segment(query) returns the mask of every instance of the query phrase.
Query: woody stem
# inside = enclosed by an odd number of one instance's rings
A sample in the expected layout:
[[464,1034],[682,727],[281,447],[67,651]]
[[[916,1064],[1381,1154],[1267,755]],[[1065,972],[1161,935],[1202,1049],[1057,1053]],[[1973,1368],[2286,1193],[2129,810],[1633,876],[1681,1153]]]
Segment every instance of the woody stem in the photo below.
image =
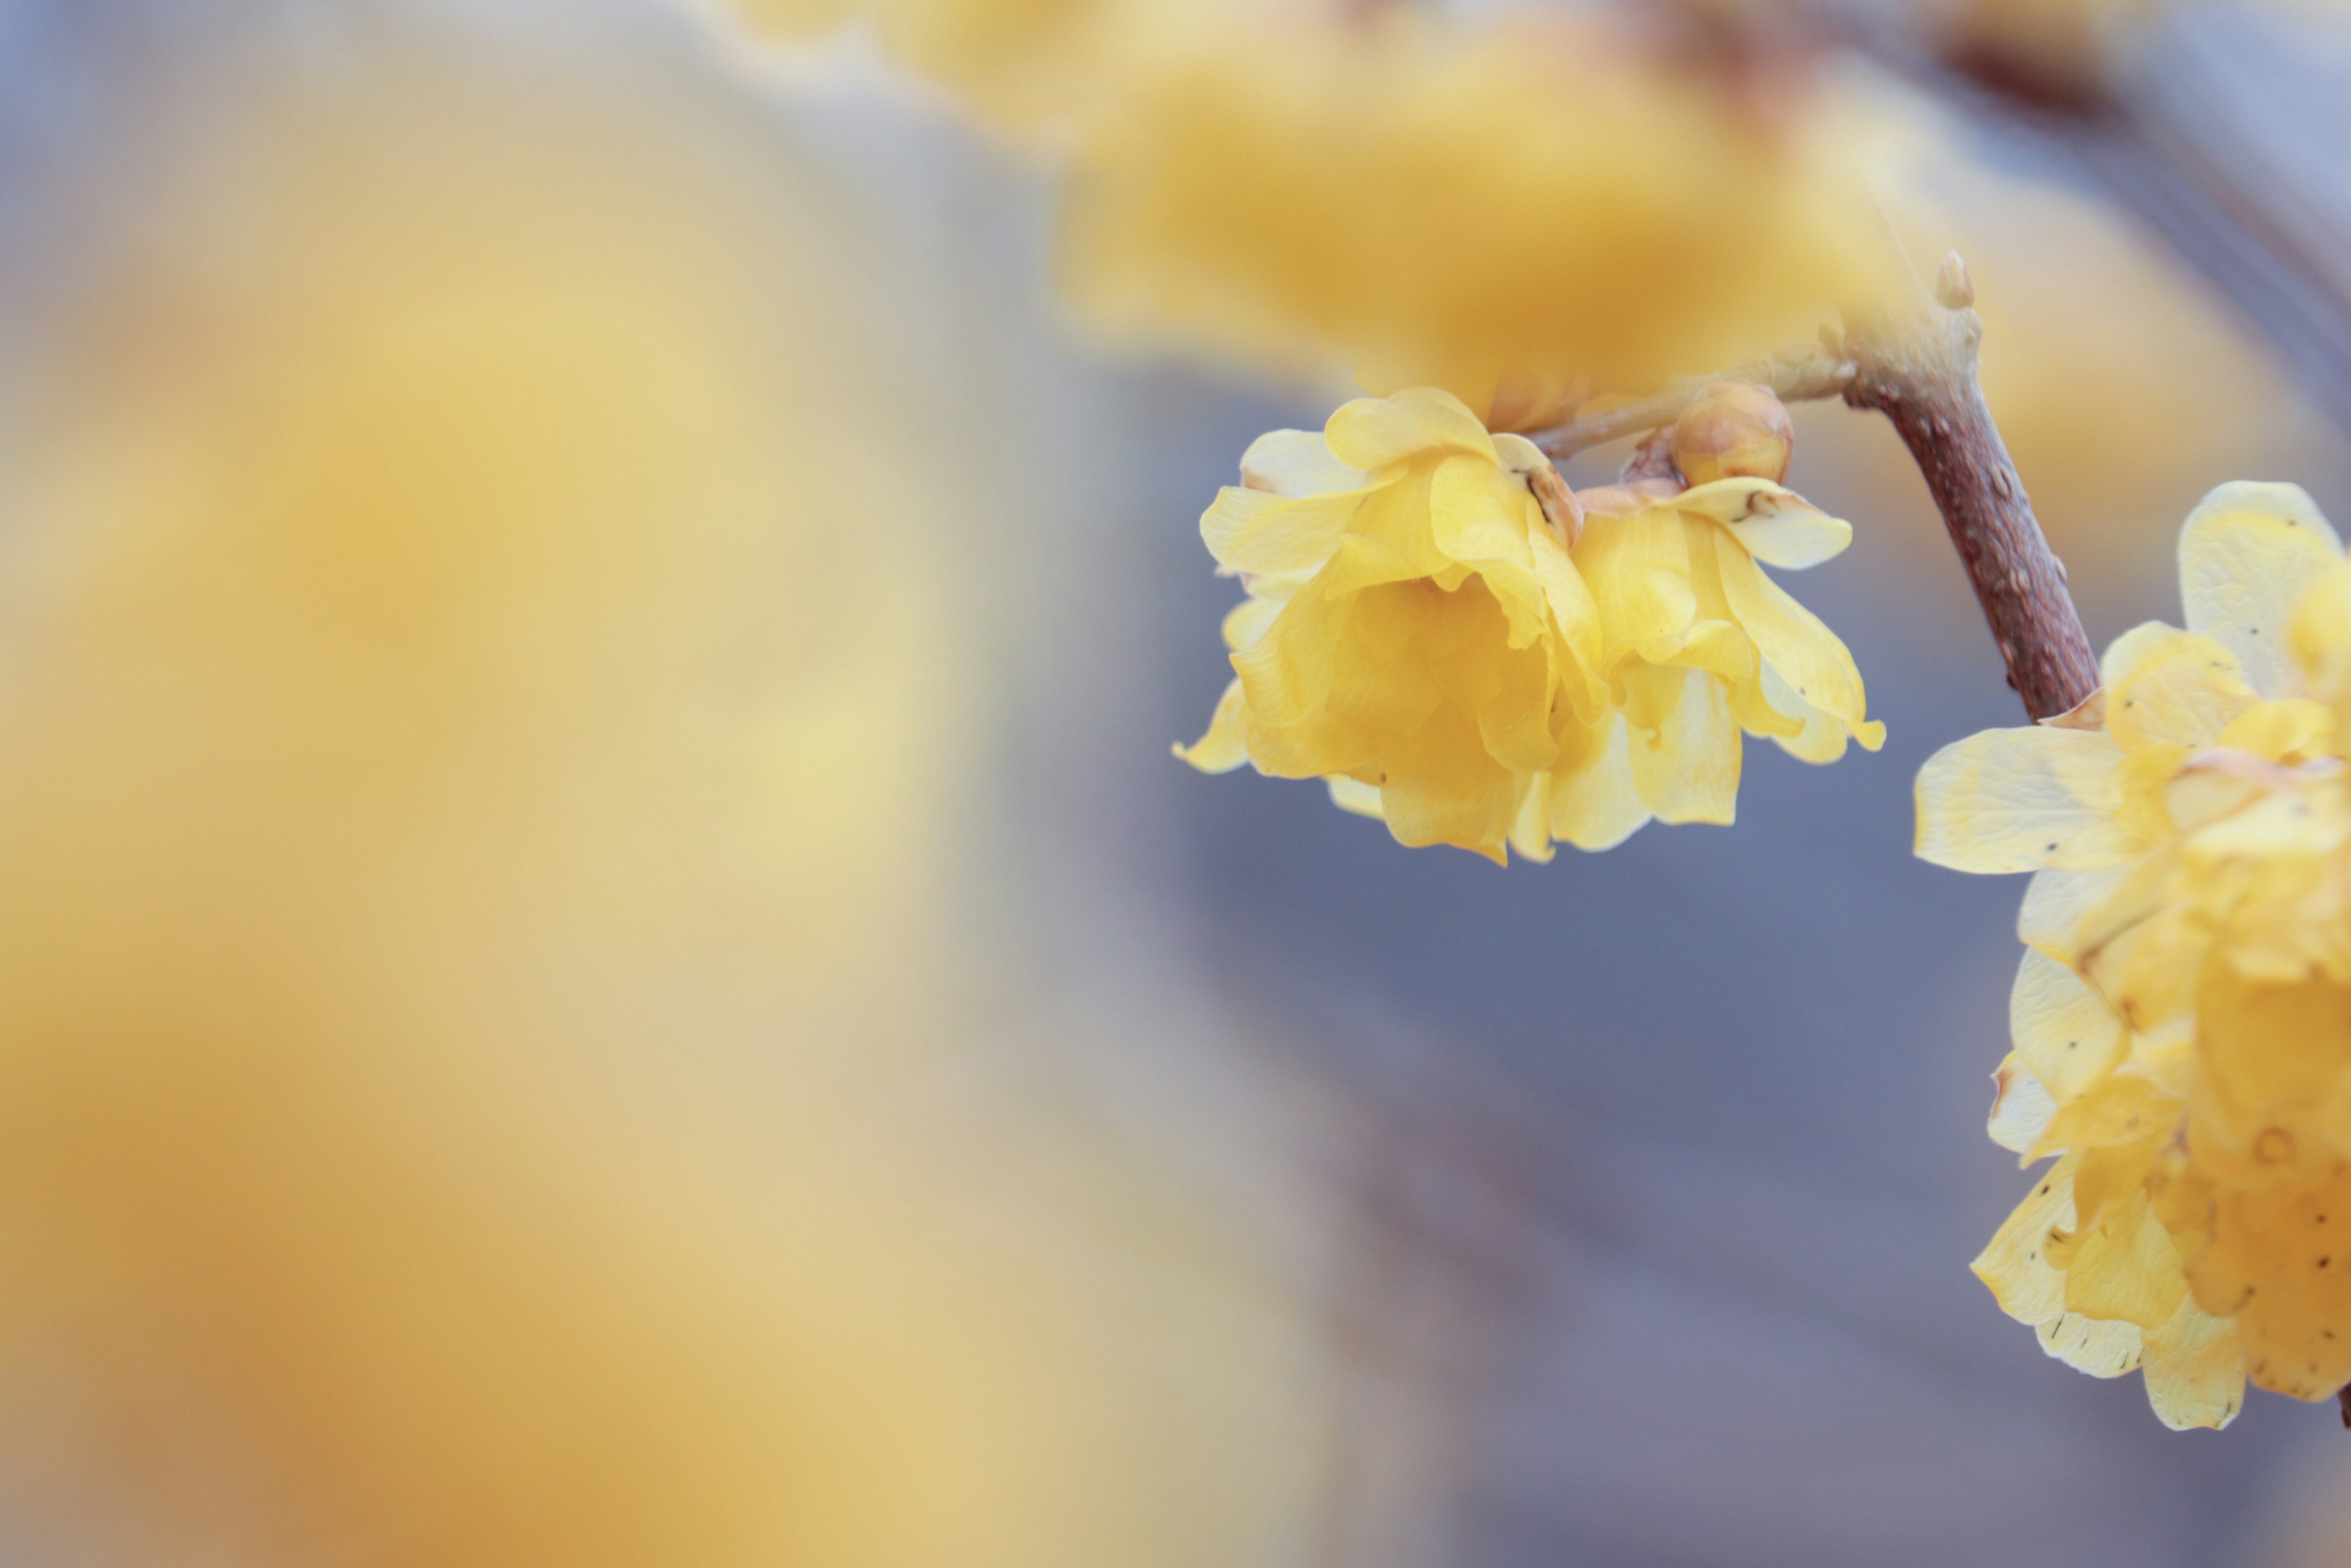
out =
[[1977,367],[1982,329],[1964,267],[1956,256],[1947,260],[1932,294],[1919,282],[1890,304],[1850,314],[1842,341],[1830,333],[1826,350],[1802,345],[1717,375],[1679,381],[1648,398],[1580,417],[1531,438],[1546,454],[1561,459],[1623,437],[1667,429],[1704,391],[1726,380],[1768,386],[1785,402],[1840,397],[1852,407],[1878,411],[1890,420],[1916,461],[1956,547],[2008,670],[2009,682],[2035,720],[2058,716],[2082,705],[2099,689],[2099,670],[2056,556],[2050,549],[1981,391]]
[[1887,307],[1849,319],[1845,345],[1857,371],[1843,393],[1849,405],[1885,413],[1917,462],[1949,533],[2008,669],[2009,682],[2036,721],[2064,715],[2095,695],[2101,682],[2097,664],[2066,584],[2064,568],[2050,549],[1983,396],[1977,371],[1981,329],[1964,267],[1954,256],[1944,266],[1933,297],[1922,286]]

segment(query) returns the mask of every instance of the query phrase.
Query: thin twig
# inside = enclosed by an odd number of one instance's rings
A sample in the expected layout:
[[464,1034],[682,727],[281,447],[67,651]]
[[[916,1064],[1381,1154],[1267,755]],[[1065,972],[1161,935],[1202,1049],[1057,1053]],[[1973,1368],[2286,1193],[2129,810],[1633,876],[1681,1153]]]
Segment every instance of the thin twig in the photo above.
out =
[[[1678,381],[1651,397],[1579,417],[1532,438],[1544,452],[1560,459],[1626,436],[1649,435],[1626,469],[1628,478],[1653,473],[1659,436],[1708,389],[1728,380],[1769,386],[1784,402],[1840,397],[1851,406],[1884,413],[1913,455],[1965,567],[2017,693],[2034,720],[2054,718],[2078,708],[2099,689],[2098,666],[2066,585],[2064,568],[2051,550],[1981,392],[1977,365],[1981,329],[1966,269],[1956,256],[1948,258],[1931,296],[1903,260],[1912,287],[1868,311],[1849,311],[1845,334],[1819,350],[1804,345],[1719,375]],[[1886,242],[1900,251],[1889,226]]]
[[1740,381],[1767,387],[1784,402],[1844,398],[1857,371],[1853,361],[1810,346],[1799,346],[1777,351],[1771,359],[1739,366],[1719,374],[1677,381],[1652,396],[1584,415],[1529,437],[1546,454],[1560,460],[1625,437],[1644,434],[1669,426],[1706,391],[1725,381]]

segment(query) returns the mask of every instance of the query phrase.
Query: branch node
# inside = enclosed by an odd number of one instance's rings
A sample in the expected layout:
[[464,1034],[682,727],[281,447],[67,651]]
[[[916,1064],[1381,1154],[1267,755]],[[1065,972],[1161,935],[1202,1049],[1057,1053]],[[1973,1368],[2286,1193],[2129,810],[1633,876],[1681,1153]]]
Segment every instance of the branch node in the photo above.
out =
[[1935,287],[1936,299],[1948,309],[1957,311],[1970,308],[1975,301],[1975,290],[1968,267],[1963,257],[1955,250],[1946,254],[1938,269]]

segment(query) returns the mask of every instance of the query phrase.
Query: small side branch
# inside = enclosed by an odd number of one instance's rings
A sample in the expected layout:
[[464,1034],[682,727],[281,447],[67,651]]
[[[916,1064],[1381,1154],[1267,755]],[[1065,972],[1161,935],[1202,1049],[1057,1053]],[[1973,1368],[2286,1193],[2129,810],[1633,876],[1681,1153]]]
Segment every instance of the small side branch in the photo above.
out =
[[2034,720],[2053,718],[2080,707],[2099,689],[2099,668],[2066,586],[2064,567],[2051,551],[1981,392],[1977,368],[1981,329],[1965,267],[1956,256],[1946,261],[1932,295],[1917,279],[1901,298],[1848,320],[1845,334],[1823,333],[1823,347],[1800,346],[1713,376],[1679,380],[1650,397],[1588,413],[1531,438],[1555,460],[1626,437],[1650,434],[1653,444],[1635,453],[1628,478],[1657,471],[1655,441],[1708,388],[1731,380],[1769,387],[1783,402],[1835,399],[1886,415],[1913,456],[1946,523],[2020,697]]
[[1882,412],[1894,425],[1919,467],[1951,536],[2009,671],[2009,680],[2034,720],[2056,717],[2088,701],[2101,684],[2097,664],[2065,583],[2064,569],[2049,548],[1980,389],[1977,368],[1981,330],[1964,268],[1955,256],[1946,262],[1934,298],[1921,288],[1907,299],[1849,325],[1845,344],[1858,371],[1844,394],[1849,405]]
[[1771,359],[1740,366],[1719,374],[1677,381],[1652,396],[1586,414],[1530,437],[1538,447],[1555,459],[1562,459],[1614,441],[1670,427],[1705,391],[1725,381],[1743,382],[1769,388],[1783,403],[1845,397],[1858,369],[1851,361],[1819,349],[1801,346],[1778,351]]

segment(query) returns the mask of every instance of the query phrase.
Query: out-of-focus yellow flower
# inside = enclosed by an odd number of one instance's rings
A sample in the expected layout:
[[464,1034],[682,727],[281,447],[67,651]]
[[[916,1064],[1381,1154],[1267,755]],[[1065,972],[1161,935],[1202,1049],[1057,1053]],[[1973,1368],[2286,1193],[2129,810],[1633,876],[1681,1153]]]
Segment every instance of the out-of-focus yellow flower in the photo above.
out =
[[1008,505],[962,428],[906,445],[926,369],[882,333],[901,246],[831,165],[610,6],[556,7],[516,43],[437,5],[371,5],[364,69],[300,70],[262,24],[232,62],[170,56],[170,101],[109,70],[99,99],[136,130],[81,176],[141,199],[120,230],[64,193],[36,206],[86,265],[37,312],[10,309],[11,372],[43,392],[1,409],[0,569],[0,1461],[12,1554],[98,1565],[365,1562],[376,1568],[1012,1568],[1225,1564],[1304,1532],[1324,1490],[1317,1331],[1264,1239],[1173,1207],[1182,1171],[1005,1066],[994,1036],[1050,1037],[1050,1008],[1002,1029],[998,937],[964,918],[999,846],[984,810],[946,823],[925,805],[929,761],[977,750],[1001,699],[974,643],[976,550]]
[[2065,721],[1973,736],[1931,758],[1918,779],[1920,854],[1961,871],[2036,873],[2019,921],[2027,951],[2011,1003],[2014,1050],[2000,1069],[1991,1135],[2030,1160],[2063,1155],[1975,1264],[2006,1311],[2036,1326],[2050,1352],[2104,1376],[2144,1364],[2155,1409],[2172,1427],[2226,1425],[2241,1404],[2243,1380],[2307,1399],[2351,1383],[2351,1253],[2327,1228],[2351,1225],[2351,826],[2340,712],[2351,643],[2341,544],[2305,495],[2289,486],[2232,485],[2217,489],[2186,523],[2179,550],[2187,630],[2150,623],[2124,635],[2105,654],[2101,697]]
[[1451,393],[1421,388],[1340,409],[1322,435],[1286,430],[1260,438],[1243,460],[1243,486],[1226,489],[1203,518],[1203,533],[1223,569],[1242,576],[1250,596],[1225,625],[1237,673],[1205,737],[1178,754],[1208,771],[1252,764],[1280,778],[1325,777],[1342,807],[1383,817],[1405,845],[1451,844],[1505,861],[1506,845],[1541,862],[1561,839],[1590,851],[1613,847],[1649,821],[1729,822],[1734,814],[1744,727],[1816,762],[1841,756],[1849,737],[1875,748],[1883,728],[1865,720],[1862,682],[1838,639],[1766,577],[1757,562],[1808,567],[1842,550],[1852,531],[1767,479],[1730,479],[1695,488],[1619,486],[1571,498],[1545,456],[1519,436],[1490,434]]
[[1524,19],[1482,33],[1395,16],[1384,26],[1269,26],[1159,60],[1083,138],[1066,216],[1065,277],[1076,298],[1111,325],[1201,343],[1263,363],[1367,363],[1372,387],[1438,383],[1483,410],[1498,382],[1516,369],[1586,373],[1600,387],[1645,385],[1671,373],[1729,363],[1810,332],[1827,303],[1870,287],[1873,247],[1855,217],[1868,213],[1802,121],[1774,124],[1696,75],[1671,74],[1595,26]]
[[1332,5],[1169,4],[1169,0],[736,0],[752,21],[791,31],[868,8],[895,57],[948,84],[991,123],[1028,137],[1043,131],[1069,155],[1061,272],[1070,293],[1104,329],[1294,374],[1356,371],[1373,392],[1442,384],[1500,428],[1524,428],[1579,376],[1601,387],[1635,386],[1749,358],[1811,331],[1831,305],[1864,295],[1880,281],[1867,197],[1799,98],[1768,110],[1719,79],[1663,60],[1600,22],[1525,18],[1481,27],[1396,11],[1368,19]]

